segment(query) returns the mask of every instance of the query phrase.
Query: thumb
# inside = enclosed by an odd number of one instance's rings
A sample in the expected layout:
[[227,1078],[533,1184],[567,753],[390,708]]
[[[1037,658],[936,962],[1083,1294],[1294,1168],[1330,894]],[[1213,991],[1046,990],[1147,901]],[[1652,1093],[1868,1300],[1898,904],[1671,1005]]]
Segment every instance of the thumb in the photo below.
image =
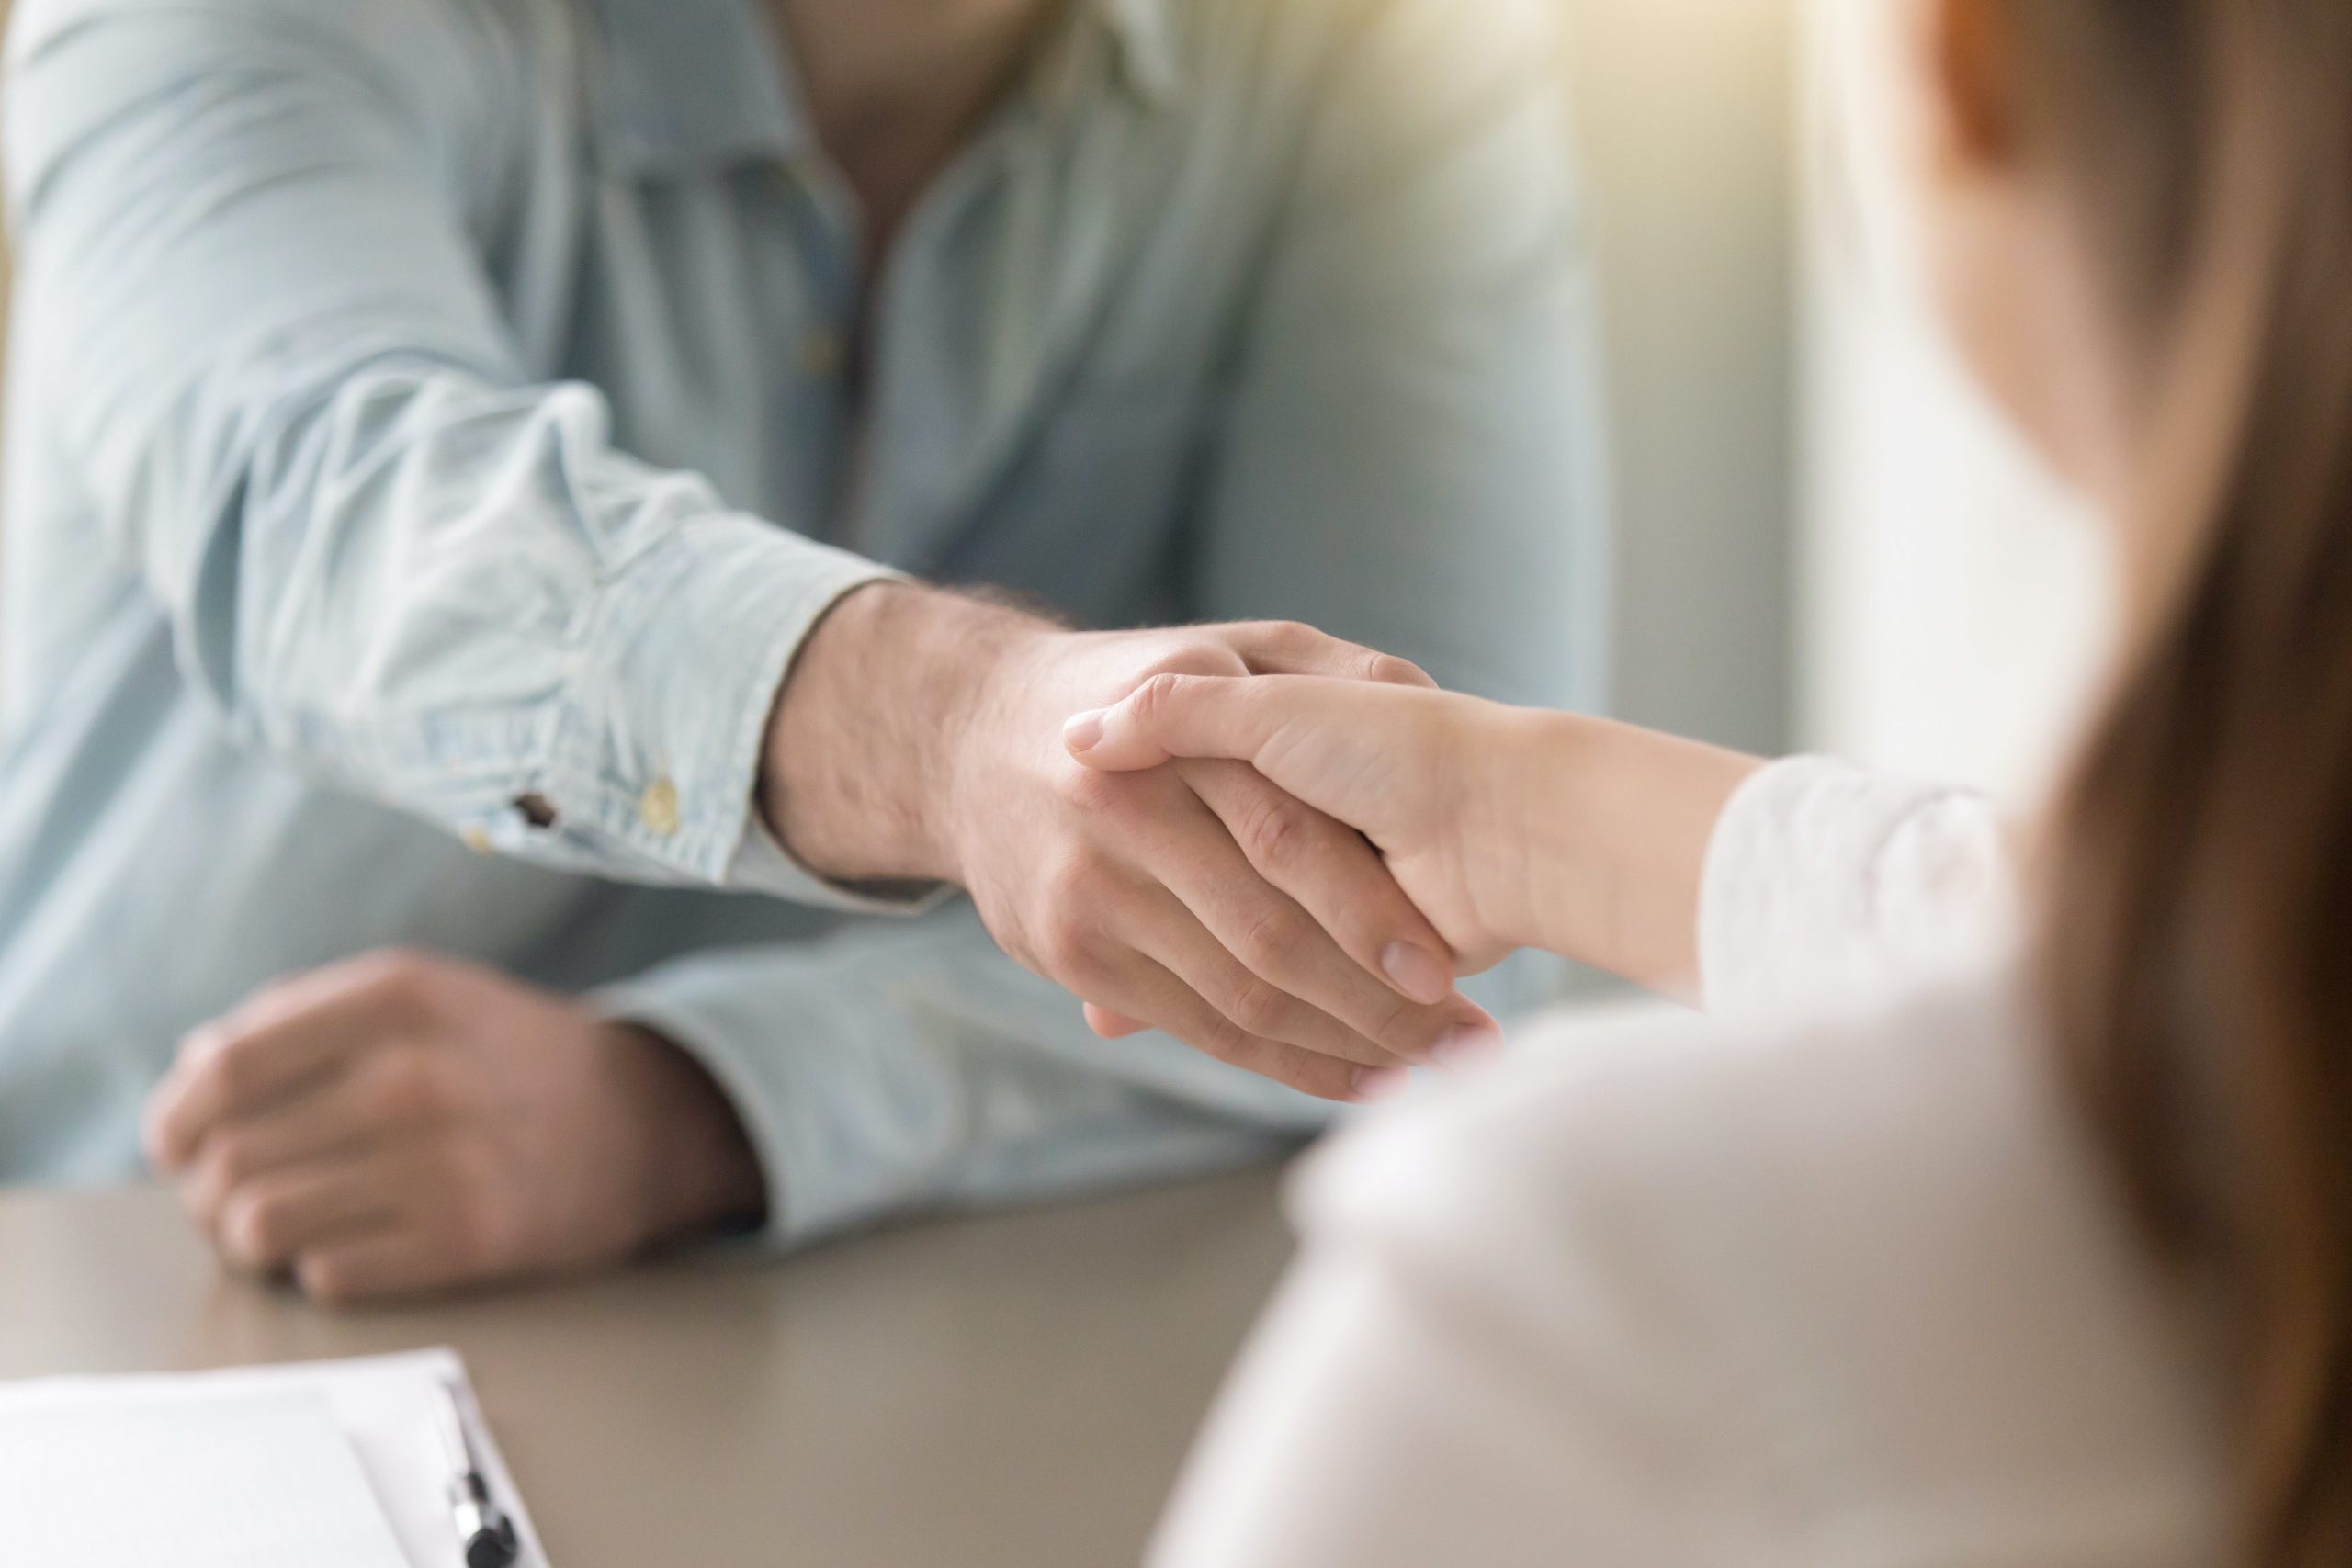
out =
[[1171,754],[1144,732],[1125,704],[1076,715],[1064,725],[1064,742],[1070,754],[1087,766],[1101,771],[1140,771],[1157,767],[1171,760]]

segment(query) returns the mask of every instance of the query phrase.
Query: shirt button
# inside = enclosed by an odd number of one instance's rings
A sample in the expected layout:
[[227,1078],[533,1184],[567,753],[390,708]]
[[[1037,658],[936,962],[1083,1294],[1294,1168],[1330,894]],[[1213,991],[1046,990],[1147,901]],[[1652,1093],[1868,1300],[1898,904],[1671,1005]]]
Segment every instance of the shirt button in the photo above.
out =
[[478,854],[488,855],[493,852],[494,846],[487,830],[478,826],[471,826],[463,829],[460,835],[461,840],[468,849]]
[[846,355],[841,334],[829,329],[818,328],[804,334],[799,344],[799,364],[804,374],[814,378],[830,378],[841,373]]
[[646,828],[657,835],[666,837],[675,833],[680,826],[678,795],[673,783],[666,777],[657,780],[648,786],[639,798],[638,808],[640,820]]

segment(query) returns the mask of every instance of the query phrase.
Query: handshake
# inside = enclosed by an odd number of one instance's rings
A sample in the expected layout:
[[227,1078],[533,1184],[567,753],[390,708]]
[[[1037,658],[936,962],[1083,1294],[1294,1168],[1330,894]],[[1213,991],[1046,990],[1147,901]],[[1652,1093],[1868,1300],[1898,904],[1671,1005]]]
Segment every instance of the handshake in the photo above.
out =
[[1158,1027],[1214,1056],[1328,1100],[1363,1099],[1408,1066],[1463,1059],[1500,1043],[1495,1020],[1453,989],[1456,975],[1491,964],[1506,945],[1491,890],[1468,874],[1454,724],[1468,708],[1508,711],[1442,695],[1414,665],[1289,624],[1256,624],[1120,634],[1069,634],[993,605],[891,585],[852,594],[806,648],[774,719],[761,807],[782,840],[816,870],[844,881],[932,880],[967,888],[990,932],[1013,959],[1083,998],[1090,1025],[1105,1038]]

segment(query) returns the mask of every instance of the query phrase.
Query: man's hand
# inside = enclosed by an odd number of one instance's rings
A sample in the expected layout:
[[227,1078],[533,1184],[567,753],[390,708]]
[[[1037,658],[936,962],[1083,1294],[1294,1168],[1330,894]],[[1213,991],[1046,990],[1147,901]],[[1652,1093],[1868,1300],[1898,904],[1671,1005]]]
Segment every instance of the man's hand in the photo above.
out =
[[667,1237],[762,1213],[765,1198],[760,1168],[730,1108],[699,1066],[658,1039],[486,970],[431,957],[380,953],[277,984],[190,1036],[147,1108],[147,1149],[158,1168],[175,1178],[188,1213],[231,1262],[260,1271],[289,1272],[313,1298],[338,1303],[586,1269],[620,1261]]
[[772,719],[762,804],[781,839],[817,871],[845,879],[936,879],[966,886],[996,941],[1020,963],[1084,998],[1098,1032],[1159,1026],[1213,1055],[1329,1099],[1352,1098],[1361,1074],[1439,1056],[1495,1034],[1493,1020],[1453,991],[1453,956],[1359,835],[1272,787],[1246,765],[1204,761],[1122,776],[1085,769],[1064,750],[1060,729],[1070,714],[1113,703],[1155,674],[1295,671],[1423,687],[1430,682],[1410,665],[1294,625],[1275,623],[1125,634],[1072,634],[993,605],[909,586],[882,585],[850,594],[811,635]]

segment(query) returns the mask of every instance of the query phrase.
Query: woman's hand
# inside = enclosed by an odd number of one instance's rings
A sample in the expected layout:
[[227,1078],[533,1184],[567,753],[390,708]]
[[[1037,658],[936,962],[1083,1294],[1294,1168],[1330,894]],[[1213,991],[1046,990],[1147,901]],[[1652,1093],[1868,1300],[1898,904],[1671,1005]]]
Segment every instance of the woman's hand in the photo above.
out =
[[1430,689],[1290,676],[1229,678],[1168,675],[1148,680],[1118,705],[1073,717],[1064,734],[1071,754],[1091,768],[1120,772],[1156,768],[1175,759],[1219,758],[1249,762],[1274,786],[1363,834],[1381,853],[1398,885],[1435,926],[1465,973],[1484,969],[1523,941],[1523,858],[1510,853],[1512,834],[1492,820],[1510,750],[1535,715]]
[[1174,759],[1221,758],[1249,762],[1287,795],[1363,832],[1469,972],[1488,965],[1514,946],[1539,946],[1672,994],[1695,986],[1697,904],[1707,843],[1725,801],[1759,761],[1695,742],[1582,716],[1515,708],[1434,690],[1290,676],[1214,677],[1159,675],[1112,707],[1074,716],[1064,738],[1072,754],[1090,766],[1116,772],[1152,768]]

